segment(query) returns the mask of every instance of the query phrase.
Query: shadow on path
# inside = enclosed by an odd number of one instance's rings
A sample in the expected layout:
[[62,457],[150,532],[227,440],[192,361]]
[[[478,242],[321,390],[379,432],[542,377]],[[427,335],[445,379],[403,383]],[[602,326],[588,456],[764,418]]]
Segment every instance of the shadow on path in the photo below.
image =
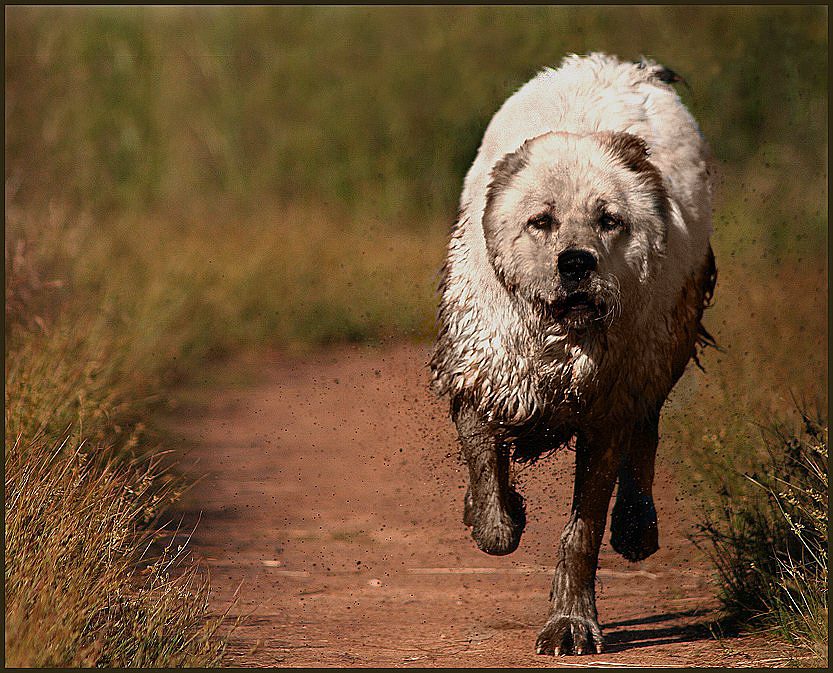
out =
[[[604,624],[605,640],[605,652],[614,653],[644,647],[694,642],[713,638],[710,627],[711,621],[649,628],[624,628],[629,627],[651,625],[683,619],[689,619],[705,615],[708,611],[695,609],[683,611],[658,614]],[[624,630],[611,632],[610,629],[620,629]]]

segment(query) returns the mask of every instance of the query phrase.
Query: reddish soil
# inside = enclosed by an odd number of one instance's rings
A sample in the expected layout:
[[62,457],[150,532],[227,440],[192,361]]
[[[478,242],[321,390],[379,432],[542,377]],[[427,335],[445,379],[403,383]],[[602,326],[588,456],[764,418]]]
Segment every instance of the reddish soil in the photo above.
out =
[[[427,389],[426,345],[402,345],[379,350],[349,346],[300,360],[273,355],[267,365],[260,363],[255,382],[192,387],[178,396],[182,402],[169,422],[171,432],[185,439],[181,466],[191,477],[203,477],[186,499],[184,528],[200,519],[190,544],[210,570],[213,611],[230,613],[247,617],[231,634],[225,664],[234,666],[429,667],[530,667],[615,665],[702,666],[771,666],[786,663],[786,651],[760,637],[714,638],[707,625],[716,615],[708,563],[687,539],[693,518],[688,502],[673,480],[674,464],[660,459],[656,494],[662,549],[643,563],[629,564],[603,543],[597,589],[598,609],[607,647],[603,655],[553,658],[534,654],[536,630],[544,623],[556,544],[570,507],[574,455],[567,450],[521,472],[518,479],[527,501],[527,528],[518,551],[507,557],[491,557],[478,551],[461,519],[466,477],[445,403],[435,399]],[[227,372],[241,372],[240,364],[225,368]]]

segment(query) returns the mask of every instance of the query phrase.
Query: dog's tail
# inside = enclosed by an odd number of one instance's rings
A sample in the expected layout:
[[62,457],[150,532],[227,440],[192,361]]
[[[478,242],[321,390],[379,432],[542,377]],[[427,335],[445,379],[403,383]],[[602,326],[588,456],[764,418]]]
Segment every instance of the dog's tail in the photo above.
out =
[[681,83],[691,92],[692,90],[687,81],[680,75],[669,67],[656,63],[642,56],[640,61],[635,61],[634,64],[640,69],[649,69],[650,75],[666,84],[672,85],[677,83]]

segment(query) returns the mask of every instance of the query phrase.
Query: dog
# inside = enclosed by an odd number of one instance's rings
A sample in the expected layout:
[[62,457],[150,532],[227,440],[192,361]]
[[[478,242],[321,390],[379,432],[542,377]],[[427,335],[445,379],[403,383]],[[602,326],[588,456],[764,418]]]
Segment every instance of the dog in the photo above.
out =
[[652,492],[661,406],[698,348],[714,342],[700,321],[713,295],[717,270],[711,246],[712,157],[701,131],[672,86],[681,79],[669,69],[645,58],[632,64],[601,53],[567,56],[557,69],[545,69],[513,94],[492,118],[464,184],[457,221],[453,225],[440,287],[439,333],[430,362],[433,390],[448,398],[470,477],[463,518],[480,550],[497,556],[516,550],[525,525],[524,500],[510,482],[510,460],[533,461],[567,443],[575,447],[576,469],[571,515],[562,534],[547,619],[537,638],[536,651],[541,654],[600,653],[604,646],[595,603],[596,566],[614,483],[619,485],[611,517],[611,545],[629,561],[643,560],[658,549],[658,527]]

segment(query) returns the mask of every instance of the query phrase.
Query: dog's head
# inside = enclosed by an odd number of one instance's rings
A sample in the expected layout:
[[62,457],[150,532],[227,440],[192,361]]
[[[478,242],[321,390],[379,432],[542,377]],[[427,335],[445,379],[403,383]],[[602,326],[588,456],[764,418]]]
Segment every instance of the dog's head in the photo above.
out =
[[490,260],[497,275],[507,289],[532,304],[545,319],[567,330],[608,327],[625,306],[639,305],[638,298],[647,285],[660,255],[664,252],[669,204],[661,175],[648,158],[648,148],[642,139],[626,133],[601,132],[584,136],[562,133],[549,133],[533,138],[498,162],[493,169],[483,219],[483,227]]

